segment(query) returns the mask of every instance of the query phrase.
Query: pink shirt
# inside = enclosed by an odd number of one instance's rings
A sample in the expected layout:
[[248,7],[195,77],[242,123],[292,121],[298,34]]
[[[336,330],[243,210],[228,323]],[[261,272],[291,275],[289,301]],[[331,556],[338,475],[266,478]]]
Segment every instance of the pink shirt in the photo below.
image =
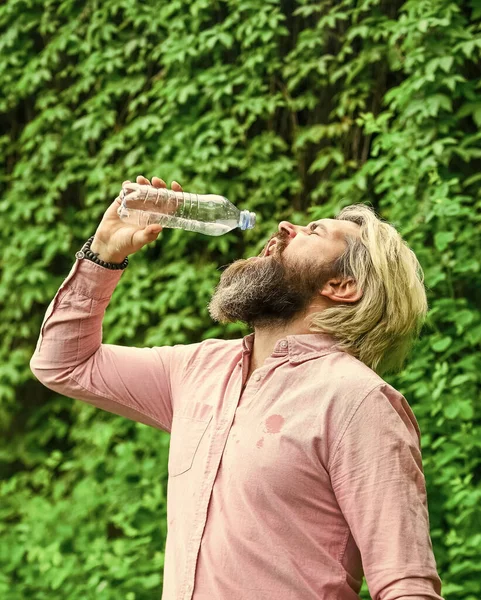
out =
[[337,349],[333,337],[318,334],[290,335],[280,340],[262,367],[254,371],[243,392],[254,334],[235,340],[211,339],[195,344],[146,348],[130,348],[102,343],[102,318],[122,271],[109,271],[86,260],[77,261],[47,310],[31,367],[37,378],[51,390],[171,433],[168,469],[168,532],[165,558],[163,600],[357,600],[364,572],[373,600],[441,599],[441,588],[429,534],[429,521],[418,424],[405,398],[360,361]]

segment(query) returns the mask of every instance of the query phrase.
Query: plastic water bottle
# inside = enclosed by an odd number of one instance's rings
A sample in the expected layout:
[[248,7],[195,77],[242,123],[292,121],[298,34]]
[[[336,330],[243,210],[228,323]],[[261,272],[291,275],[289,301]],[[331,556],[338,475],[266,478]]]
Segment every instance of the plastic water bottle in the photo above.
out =
[[159,224],[167,228],[178,228],[213,236],[218,236],[226,233],[238,227],[242,230],[251,229],[255,226],[256,214],[247,210],[240,211],[226,197],[211,194],[204,195],[175,191],[164,188],[157,188],[153,186],[134,183],[130,183],[123,186],[120,196],[121,202],[118,212],[120,218],[130,223],[143,227],[152,224]]

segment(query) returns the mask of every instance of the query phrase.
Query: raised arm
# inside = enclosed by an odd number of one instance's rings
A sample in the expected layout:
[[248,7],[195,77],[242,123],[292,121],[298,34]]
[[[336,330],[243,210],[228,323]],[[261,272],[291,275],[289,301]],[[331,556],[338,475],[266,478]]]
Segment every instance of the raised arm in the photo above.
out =
[[[108,411],[170,432],[173,410],[172,387],[181,376],[182,368],[189,346],[146,348],[130,348],[102,343],[102,320],[112,294],[123,272],[119,270],[109,270],[83,258],[76,261],[69,275],[61,286],[46,313],[35,352],[30,361],[31,370],[45,386],[63,395],[82,400]],[[158,225],[142,228],[138,228],[123,224],[117,215],[118,199],[106,211],[91,247],[103,261],[120,263],[125,257],[156,238],[161,229]],[[166,187],[163,181],[155,177],[153,183],[160,187]],[[149,182],[144,177],[137,177],[139,183]],[[174,181],[174,189],[182,189]]]

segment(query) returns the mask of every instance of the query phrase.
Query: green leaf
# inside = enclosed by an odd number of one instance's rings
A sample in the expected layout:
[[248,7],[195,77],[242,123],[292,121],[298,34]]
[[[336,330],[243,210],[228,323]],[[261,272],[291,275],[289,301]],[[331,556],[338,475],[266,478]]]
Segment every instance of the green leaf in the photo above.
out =
[[469,421],[473,419],[474,415],[474,410],[471,402],[467,400],[465,401],[460,401],[459,406],[459,414],[462,419]]
[[476,109],[475,109],[472,114],[474,122],[475,122],[478,127],[481,127],[481,107],[480,107]]
[[453,403],[448,405],[444,408],[444,412],[445,416],[449,419],[453,419],[457,418],[460,412],[460,404],[458,403]]
[[449,336],[447,336],[442,338],[431,342],[431,348],[436,352],[444,352],[450,346],[452,342],[452,338]]
[[439,58],[439,63],[442,69],[447,73],[450,71],[453,64],[454,58],[451,56],[447,56],[440,59]]
[[448,246],[454,241],[455,237],[454,232],[448,231],[442,231],[436,233],[434,237],[435,246],[441,252],[447,249]]

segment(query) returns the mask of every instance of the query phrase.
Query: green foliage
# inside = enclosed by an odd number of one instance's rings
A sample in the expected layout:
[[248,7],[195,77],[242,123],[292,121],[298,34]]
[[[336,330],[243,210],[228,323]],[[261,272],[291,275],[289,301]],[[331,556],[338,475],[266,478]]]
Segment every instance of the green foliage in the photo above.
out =
[[298,223],[333,215],[344,205],[367,201],[400,230],[417,254],[425,271],[430,310],[427,324],[407,369],[390,381],[407,397],[420,424],[434,549],[446,598],[476,600],[481,596],[480,546],[481,464],[480,388],[481,304],[481,131],[481,5],[479,0],[340,1],[198,0],[145,3],[137,1],[7,0],[0,7],[0,250],[0,415],[4,442],[1,447],[0,593],[5,600],[54,598],[151,600],[160,596],[166,523],[165,498],[168,436],[55,395],[33,380],[29,365],[45,310],[73,262],[73,254],[90,235],[124,179],[140,174],[178,180],[187,191],[225,194],[236,206],[258,212],[257,228],[213,238],[167,229],[155,244],[134,256],[114,295],[104,320],[104,342],[132,345],[159,345],[194,342],[211,337],[238,337],[248,332],[242,325],[216,326],[205,308],[224,264],[259,252],[282,218]]

